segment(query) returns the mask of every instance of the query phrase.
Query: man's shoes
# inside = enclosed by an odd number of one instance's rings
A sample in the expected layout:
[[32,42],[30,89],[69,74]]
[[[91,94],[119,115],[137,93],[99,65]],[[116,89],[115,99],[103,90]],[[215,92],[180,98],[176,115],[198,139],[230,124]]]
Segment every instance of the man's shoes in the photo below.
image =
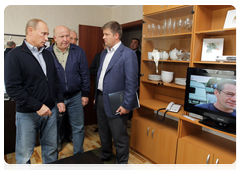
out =
[[98,128],[97,127],[94,131],[94,132],[98,132]]
[[103,162],[107,162],[111,160],[111,158],[105,159],[104,159],[99,156],[98,158]]

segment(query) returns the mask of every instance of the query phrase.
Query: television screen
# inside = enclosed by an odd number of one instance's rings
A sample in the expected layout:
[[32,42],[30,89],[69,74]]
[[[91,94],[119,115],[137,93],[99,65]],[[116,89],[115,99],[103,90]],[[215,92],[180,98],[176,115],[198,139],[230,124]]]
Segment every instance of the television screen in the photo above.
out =
[[187,78],[185,96],[185,102],[184,107],[185,111],[186,111],[201,115],[203,116],[203,120],[199,122],[221,130],[228,131],[227,129],[231,126],[236,126],[236,71],[226,70],[207,69],[197,68],[193,68],[189,67],[187,73]]

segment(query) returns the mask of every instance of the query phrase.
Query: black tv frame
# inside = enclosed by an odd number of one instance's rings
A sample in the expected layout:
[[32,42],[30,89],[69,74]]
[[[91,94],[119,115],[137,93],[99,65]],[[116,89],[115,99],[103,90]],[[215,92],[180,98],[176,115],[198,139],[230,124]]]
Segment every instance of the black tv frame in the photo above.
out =
[[[202,76],[212,77],[221,78],[232,79],[236,80],[236,71],[234,70],[211,69],[206,68],[202,68],[188,67],[187,71],[186,86],[185,95],[184,110],[188,112],[190,112],[203,116],[203,119],[198,122],[200,123],[210,127],[229,133],[234,134],[236,134],[236,117],[223,112],[216,112],[201,108],[197,107],[193,104],[188,103],[189,99],[189,92],[191,91],[190,86],[191,75]],[[215,70],[216,72],[223,71],[233,71],[234,75],[215,74],[211,73]]]

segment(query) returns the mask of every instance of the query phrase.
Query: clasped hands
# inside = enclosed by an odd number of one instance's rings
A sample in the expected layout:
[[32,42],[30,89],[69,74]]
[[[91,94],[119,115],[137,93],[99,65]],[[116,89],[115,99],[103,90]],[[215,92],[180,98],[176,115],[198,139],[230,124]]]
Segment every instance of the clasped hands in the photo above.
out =
[[[49,106],[48,108],[44,103],[41,108],[37,112],[39,116],[47,116],[51,117],[52,113],[50,109],[49,110]],[[63,103],[58,103],[57,106],[60,113],[61,113],[65,112],[66,108],[65,109],[65,104]]]

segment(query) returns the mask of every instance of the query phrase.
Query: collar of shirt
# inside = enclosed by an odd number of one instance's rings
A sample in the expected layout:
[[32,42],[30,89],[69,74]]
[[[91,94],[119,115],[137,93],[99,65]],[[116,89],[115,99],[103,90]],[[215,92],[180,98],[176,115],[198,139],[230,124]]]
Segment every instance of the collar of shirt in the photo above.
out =
[[55,43],[53,47],[55,49],[53,50],[57,50],[55,52],[64,54],[68,52],[70,48],[70,44],[63,53],[58,47],[56,43]]
[[107,47],[107,51],[110,52],[116,51],[121,44],[121,41],[116,44],[110,49],[108,48],[110,47]]
[[38,52],[38,48],[36,47],[35,47],[29,43],[25,40],[24,39],[25,43],[29,49],[32,53],[42,53],[42,52],[45,47],[41,47],[39,51]]

